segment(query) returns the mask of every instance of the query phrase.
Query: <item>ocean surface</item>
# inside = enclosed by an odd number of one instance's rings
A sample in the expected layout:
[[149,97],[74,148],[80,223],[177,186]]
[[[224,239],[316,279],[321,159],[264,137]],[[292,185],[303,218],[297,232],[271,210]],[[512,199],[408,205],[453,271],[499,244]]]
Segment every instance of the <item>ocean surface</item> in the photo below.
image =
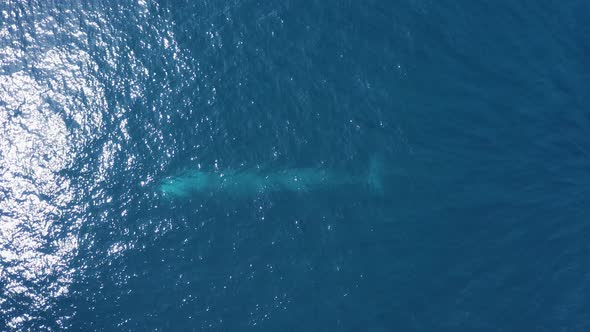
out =
[[[590,331],[590,2],[586,0],[556,1],[307,0],[136,0],[1,0],[0,5],[0,331]],[[241,173],[236,185],[184,192],[178,197],[167,197],[161,184],[191,173],[214,177]],[[318,182],[300,190],[290,185],[265,191],[266,179],[301,175]],[[327,172],[333,181],[324,184],[316,175]]]

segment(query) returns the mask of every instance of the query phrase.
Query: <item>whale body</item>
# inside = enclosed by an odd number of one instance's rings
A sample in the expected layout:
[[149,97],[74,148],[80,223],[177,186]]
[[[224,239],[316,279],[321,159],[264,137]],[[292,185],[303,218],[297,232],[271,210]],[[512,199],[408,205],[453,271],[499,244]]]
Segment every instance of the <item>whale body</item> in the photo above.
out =
[[226,193],[236,195],[245,196],[283,191],[288,192],[304,192],[350,185],[363,185],[374,191],[382,190],[381,177],[381,166],[376,160],[372,160],[366,174],[352,175],[319,168],[296,168],[273,171],[264,171],[257,169],[232,170],[209,172],[198,169],[186,171],[178,175],[168,177],[161,181],[158,187],[160,192],[166,196],[173,197],[185,197],[196,194],[219,193]]

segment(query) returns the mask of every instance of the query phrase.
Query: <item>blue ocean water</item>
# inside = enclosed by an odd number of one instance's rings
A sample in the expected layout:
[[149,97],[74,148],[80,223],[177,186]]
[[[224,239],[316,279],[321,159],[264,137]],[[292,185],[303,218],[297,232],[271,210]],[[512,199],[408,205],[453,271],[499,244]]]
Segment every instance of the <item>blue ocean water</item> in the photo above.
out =
[[[590,89],[590,2],[579,0],[560,2],[541,0],[449,3],[423,0],[381,1],[288,1],[92,0],[81,1],[3,0],[0,9],[0,331],[586,331],[590,329],[590,173]],[[163,180],[195,169],[220,176],[229,170],[263,177],[291,170],[327,171],[354,179],[370,178],[374,160],[379,162],[379,191],[359,183],[314,186],[312,190],[202,191],[170,199],[158,189]]]

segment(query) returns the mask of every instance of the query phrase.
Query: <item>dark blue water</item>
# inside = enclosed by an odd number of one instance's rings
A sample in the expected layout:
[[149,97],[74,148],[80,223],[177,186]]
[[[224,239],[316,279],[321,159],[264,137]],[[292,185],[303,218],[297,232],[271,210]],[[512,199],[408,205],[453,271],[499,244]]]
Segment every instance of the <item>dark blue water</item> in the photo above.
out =
[[[579,0],[562,2],[539,0],[452,3],[426,0],[378,1],[262,1],[244,0],[214,1],[45,1],[4,0],[0,8],[0,331],[588,331],[590,327],[590,115],[590,2]],[[247,173],[307,168],[362,175],[375,158],[382,164],[382,190],[373,191],[362,185],[325,186],[311,190],[240,194],[209,192],[169,200],[156,190],[162,179],[198,167],[213,173],[231,169]]]

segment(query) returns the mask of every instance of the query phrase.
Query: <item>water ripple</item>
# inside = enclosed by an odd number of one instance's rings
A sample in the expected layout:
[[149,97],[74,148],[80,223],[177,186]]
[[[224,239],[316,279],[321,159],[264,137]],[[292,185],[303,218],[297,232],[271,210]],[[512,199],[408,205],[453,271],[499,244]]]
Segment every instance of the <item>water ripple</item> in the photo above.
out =
[[[43,1],[20,2],[8,1],[0,6],[0,201],[0,324],[12,329],[52,330],[66,327],[68,319],[76,312],[55,309],[55,303],[69,294],[72,284],[86,264],[74,265],[81,244],[80,228],[95,218],[89,209],[111,202],[113,198],[105,190],[116,162],[123,157],[127,171],[137,168],[137,156],[131,152],[123,153],[120,148],[131,139],[128,114],[134,102],[141,101],[145,94],[143,87],[153,74],[146,64],[151,58],[138,56],[125,31],[120,28],[122,21],[113,21],[108,15],[110,8],[91,3],[80,5],[75,3],[50,5]],[[151,26],[149,6],[144,0],[124,9],[133,14],[132,24],[136,31],[143,31],[146,38],[139,38],[139,49],[163,49],[169,59],[176,60],[181,56],[169,29]],[[131,247],[129,243],[116,243],[104,254],[113,256]],[[162,134],[152,130],[151,135],[161,139]],[[181,61],[174,61],[177,66],[183,66]],[[171,70],[188,70],[177,67]]]

